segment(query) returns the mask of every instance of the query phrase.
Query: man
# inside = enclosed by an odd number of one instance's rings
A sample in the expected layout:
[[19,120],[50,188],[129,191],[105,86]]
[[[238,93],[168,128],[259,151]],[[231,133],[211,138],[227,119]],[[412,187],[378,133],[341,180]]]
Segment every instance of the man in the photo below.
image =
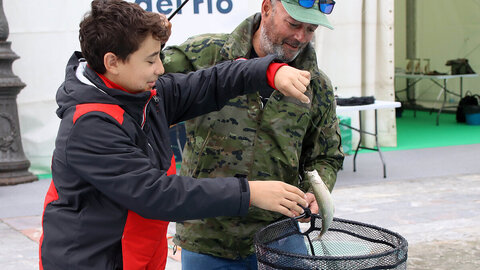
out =
[[[342,165],[344,157],[342,150],[338,122],[335,112],[335,102],[331,84],[327,76],[318,69],[315,52],[310,42],[318,25],[332,28],[326,17],[319,9],[318,1],[310,8],[301,7],[298,0],[263,0],[261,13],[248,18],[230,34],[211,34],[192,37],[183,44],[165,49],[165,63],[166,72],[186,72],[203,68],[229,59],[263,57],[269,54],[275,54],[290,65],[311,72],[311,82],[305,93],[312,103],[304,104],[266,89],[262,89],[257,93],[244,95],[230,100],[221,111],[208,114],[186,122],[187,142],[183,151],[181,174],[199,178],[232,175],[251,177],[258,179],[279,179],[308,191],[309,185],[303,181],[304,171],[316,169],[330,190],[334,187],[337,172]],[[282,218],[282,216],[253,207],[246,217],[225,217],[194,220],[178,223],[174,242],[182,247],[182,269],[257,269],[253,243],[254,234],[260,229]],[[312,212],[318,213],[318,207],[312,193],[306,193]]]

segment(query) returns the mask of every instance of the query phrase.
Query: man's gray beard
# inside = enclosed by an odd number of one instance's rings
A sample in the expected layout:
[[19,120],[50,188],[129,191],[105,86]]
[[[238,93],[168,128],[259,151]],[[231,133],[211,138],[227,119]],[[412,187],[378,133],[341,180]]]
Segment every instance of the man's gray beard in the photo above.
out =
[[261,27],[260,32],[260,43],[264,52],[267,54],[272,54],[276,55],[279,59],[287,63],[292,61],[302,52],[303,48],[299,49],[291,58],[287,58],[281,44],[273,44],[273,43],[269,38],[267,34],[267,31],[265,27]]

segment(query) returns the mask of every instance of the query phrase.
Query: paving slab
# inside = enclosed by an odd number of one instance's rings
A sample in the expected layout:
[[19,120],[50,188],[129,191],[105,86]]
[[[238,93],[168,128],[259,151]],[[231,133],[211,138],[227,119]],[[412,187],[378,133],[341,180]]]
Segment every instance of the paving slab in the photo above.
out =
[[0,222],[0,269],[5,270],[27,270],[38,269],[38,244],[20,232],[11,227],[7,224],[1,221]]

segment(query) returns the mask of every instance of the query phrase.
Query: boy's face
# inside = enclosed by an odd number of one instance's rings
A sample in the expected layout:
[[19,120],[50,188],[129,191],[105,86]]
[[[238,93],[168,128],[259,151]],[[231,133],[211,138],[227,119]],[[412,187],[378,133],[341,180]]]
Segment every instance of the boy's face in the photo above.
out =
[[115,83],[121,86],[130,92],[135,93],[151,90],[154,87],[158,77],[164,73],[164,69],[163,64],[160,59],[161,42],[155,39],[150,34],[140,45],[139,49],[133,53],[124,61],[119,60],[118,67],[118,73],[115,77]]

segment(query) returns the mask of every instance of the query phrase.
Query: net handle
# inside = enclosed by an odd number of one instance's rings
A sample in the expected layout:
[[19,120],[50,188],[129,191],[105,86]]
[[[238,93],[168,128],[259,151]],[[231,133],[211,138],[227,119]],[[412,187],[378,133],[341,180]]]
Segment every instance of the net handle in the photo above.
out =
[[293,219],[297,220],[305,218],[311,218],[310,222],[310,226],[309,229],[304,232],[301,232],[299,227],[298,229],[299,233],[303,235],[308,236],[309,233],[316,230],[320,230],[317,228],[315,228],[316,221],[315,221],[317,218],[320,219],[322,218],[320,216],[316,214],[312,214],[310,209],[299,205],[304,211],[305,212]]
[[312,214],[310,209],[299,204],[296,204],[299,206],[305,211],[300,215],[296,217],[294,217],[295,220],[304,219],[302,218],[307,218],[311,217]]
[[310,227],[307,231],[303,232],[300,231],[300,227],[298,225],[297,228],[299,233],[307,237],[311,252],[314,257],[315,255],[313,244],[311,239],[310,238],[309,233],[315,230],[315,223],[316,215],[314,215],[312,214],[310,209],[302,206],[303,205],[299,205],[304,211],[305,212],[293,219],[297,220],[305,218],[311,218],[310,223]]

